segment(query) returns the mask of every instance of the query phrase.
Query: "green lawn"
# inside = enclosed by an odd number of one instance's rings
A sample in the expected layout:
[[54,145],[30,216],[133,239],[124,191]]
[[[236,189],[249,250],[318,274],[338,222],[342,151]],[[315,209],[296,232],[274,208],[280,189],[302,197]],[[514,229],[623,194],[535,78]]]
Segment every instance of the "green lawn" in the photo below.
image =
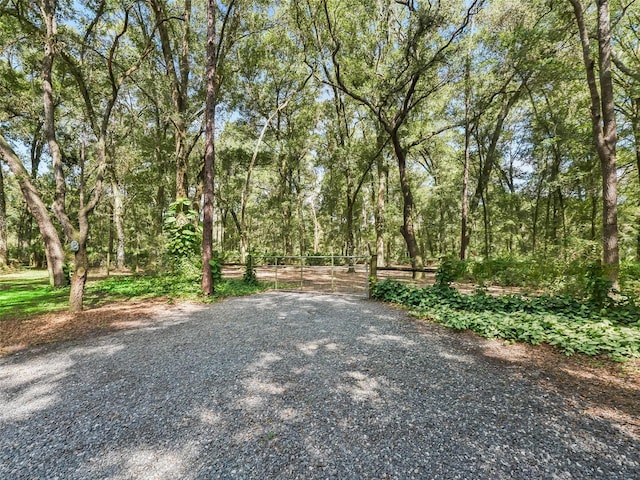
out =
[[49,287],[47,271],[29,270],[16,273],[0,275],[0,319],[19,318],[49,312],[66,309],[69,292],[69,288],[55,289]]
[[[123,276],[119,275],[100,280],[88,282],[86,289],[84,302],[86,307],[96,306],[119,301],[165,297],[178,299],[214,301],[222,297],[245,295],[264,290],[265,285],[249,285],[239,280],[223,280],[216,288],[216,293],[212,299],[204,299],[200,294],[199,280],[173,275],[133,275]],[[16,273],[0,275],[0,320],[28,318],[35,315],[66,310],[68,306],[69,287],[54,289],[49,286],[47,272],[38,270],[27,270]]]

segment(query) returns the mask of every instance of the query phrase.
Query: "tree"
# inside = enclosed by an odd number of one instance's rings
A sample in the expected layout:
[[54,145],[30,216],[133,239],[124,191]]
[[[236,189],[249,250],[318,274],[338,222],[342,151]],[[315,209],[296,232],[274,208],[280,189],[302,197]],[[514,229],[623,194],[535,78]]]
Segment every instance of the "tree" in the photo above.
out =
[[[611,57],[617,69],[614,77],[620,93],[616,106],[629,123],[633,142],[633,151],[635,159],[638,184],[640,186],[640,61],[637,48],[640,38],[640,33],[637,28],[640,18],[640,14],[637,9],[633,11],[627,11],[625,17],[618,22],[618,34],[616,40],[617,51]],[[636,221],[637,226],[636,241],[636,260],[640,260],[640,209]]]
[[53,287],[61,287],[66,285],[66,279],[63,269],[65,256],[60,238],[47,209],[23,164],[2,135],[0,135],[0,155],[10,169],[17,181],[27,204],[38,225],[44,243],[50,282]]
[[5,183],[1,164],[0,167],[0,271],[6,267],[8,263],[8,254],[7,231],[7,218],[6,201],[4,183]]
[[[174,130],[176,181],[176,199],[189,197],[189,159],[203,132],[202,128],[192,131],[192,124],[198,120],[201,114],[201,109],[199,105],[195,109],[193,100],[199,89],[199,85],[195,84],[198,76],[193,74],[192,48],[196,38],[192,28],[192,0],[184,0],[183,4],[175,5],[164,0],[150,0],[149,4],[152,10],[157,28],[165,71],[168,78],[171,100],[171,110],[170,117]],[[170,9],[182,6],[181,10],[175,15],[171,15]],[[177,30],[180,37],[174,38],[171,34]],[[153,36],[156,32],[148,32],[148,36]],[[214,2],[217,9],[218,2]]]
[[[205,113],[206,133],[204,163],[203,228],[202,261],[203,265],[202,292],[206,295],[212,295],[214,291],[213,277],[210,264],[213,257],[213,219],[215,156],[215,116],[223,75],[222,71],[226,57],[235,40],[234,36],[238,26],[238,5],[236,0],[230,0],[226,6],[214,0],[207,0],[207,52],[206,75],[206,102]],[[219,32],[216,22],[218,8],[222,8],[222,21]]]
[[587,11],[580,0],[569,0],[572,5],[582,48],[582,54],[591,103],[591,115],[593,139],[600,162],[602,178],[602,194],[603,210],[602,214],[603,234],[603,263],[606,273],[614,288],[618,288],[619,259],[618,236],[617,187],[616,154],[617,135],[612,72],[611,66],[612,60],[610,13],[609,0],[595,0],[597,25],[596,41],[598,45],[597,59],[592,58],[591,41],[587,24]]
[[413,138],[407,139],[407,128],[416,118],[416,111],[456,74],[447,69],[447,62],[470,21],[483,4],[483,0],[473,0],[459,13],[455,7],[412,2],[397,2],[388,5],[369,1],[357,7],[350,5],[349,15],[344,12],[346,5],[328,0],[318,2],[309,1],[297,3],[296,12],[300,30],[313,32],[305,38],[308,51],[312,45],[318,57],[318,66],[324,73],[324,81],[343,92],[370,110],[388,136],[397,162],[403,205],[403,223],[401,229],[416,278],[420,276],[423,263],[414,228],[414,203],[410,175],[407,164],[409,151],[437,133],[423,131]]

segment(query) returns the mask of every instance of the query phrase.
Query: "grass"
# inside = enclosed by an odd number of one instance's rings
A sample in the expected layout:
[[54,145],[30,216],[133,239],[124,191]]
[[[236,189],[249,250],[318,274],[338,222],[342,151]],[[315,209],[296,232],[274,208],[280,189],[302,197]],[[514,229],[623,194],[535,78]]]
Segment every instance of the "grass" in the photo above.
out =
[[55,289],[49,287],[47,271],[25,271],[0,276],[0,319],[21,318],[48,312],[58,311],[67,308],[69,288]]
[[[265,290],[265,285],[249,285],[241,280],[227,279],[218,284],[214,296],[210,298],[201,297],[199,280],[173,275],[166,274],[162,275],[142,275],[116,276],[88,282],[86,287],[84,302],[86,307],[93,307],[110,303],[135,299],[140,300],[163,297],[174,299],[214,302],[222,297],[247,295]],[[0,276],[0,320],[22,319],[41,314],[68,310],[69,287],[54,289],[49,286],[47,272],[30,270]]]

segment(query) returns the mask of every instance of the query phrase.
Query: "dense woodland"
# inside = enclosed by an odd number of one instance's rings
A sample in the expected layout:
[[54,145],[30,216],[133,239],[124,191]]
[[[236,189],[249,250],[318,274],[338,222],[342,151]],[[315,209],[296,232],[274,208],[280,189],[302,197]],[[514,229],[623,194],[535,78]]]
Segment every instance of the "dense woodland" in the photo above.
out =
[[65,263],[73,267],[71,301],[80,309],[87,267],[159,269],[184,256],[203,258],[205,279],[211,258],[244,263],[249,252],[266,255],[377,254],[380,264],[410,263],[415,267],[449,258],[522,262],[557,276],[573,265],[603,264],[606,277],[617,287],[620,269],[640,260],[640,2],[595,0],[467,0],[463,1],[377,0],[303,0],[295,1],[91,0],[87,2],[0,0],[0,266],[13,262],[49,267],[52,285],[66,284]]

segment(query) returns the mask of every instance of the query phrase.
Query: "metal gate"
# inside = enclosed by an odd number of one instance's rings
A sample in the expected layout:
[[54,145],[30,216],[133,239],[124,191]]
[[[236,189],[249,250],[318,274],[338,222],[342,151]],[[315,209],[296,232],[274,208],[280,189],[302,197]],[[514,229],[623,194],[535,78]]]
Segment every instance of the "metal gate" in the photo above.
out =
[[369,293],[369,266],[370,256],[345,256],[331,255],[329,256],[265,256],[261,265],[256,267],[256,273],[259,280],[271,285],[275,290],[314,292],[346,294],[368,297]]

